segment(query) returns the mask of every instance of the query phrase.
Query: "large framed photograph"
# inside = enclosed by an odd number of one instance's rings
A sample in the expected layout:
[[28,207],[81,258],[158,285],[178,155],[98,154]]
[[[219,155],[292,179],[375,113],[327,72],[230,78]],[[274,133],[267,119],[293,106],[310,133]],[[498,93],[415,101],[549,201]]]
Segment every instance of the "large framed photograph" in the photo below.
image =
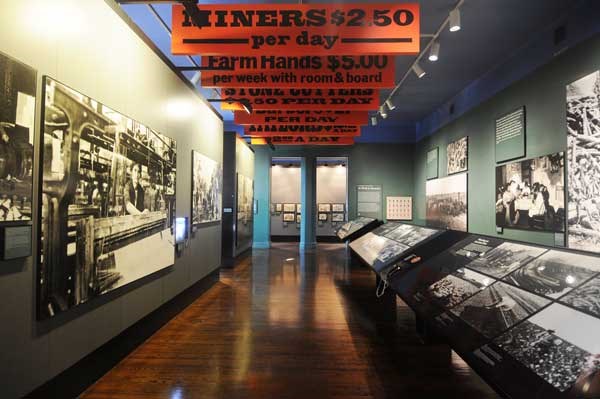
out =
[[174,240],[176,169],[176,141],[48,77],[44,77],[43,138],[40,210],[37,319],[45,319],[172,265],[175,257]]
[[332,212],[345,212],[345,204],[341,203],[337,203],[335,204],[331,204],[332,210]]
[[254,214],[253,209],[254,193],[253,180],[243,174],[237,173],[237,207],[236,230],[236,247],[240,247],[245,245],[249,245],[252,240],[253,230],[253,224]]
[[439,179],[431,180],[426,182],[426,224],[431,227],[464,231],[467,231],[468,225],[468,191],[467,193],[468,182],[466,173],[462,173]]
[[34,140],[37,71],[32,68],[12,58],[0,53],[0,218],[0,222],[27,221],[32,219],[33,146]]
[[600,71],[596,71],[566,86],[567,113],[566,117],[567,135],[567,150],[569,180],[568,191],[568,220],[567,243],[568,247],[586,251],[600,253],[600,215],[598,204],[600,197],[600,143],[598,139],[600,132],[600,95]]
[[192,149],[192,218],[193,226],[204,223],[217,222],[221,220],[222,192],[222,164]]
[[564,152],[553,154],[502,165],[496,168],[496,201],[495,206],[497,227],[554,232],[565,232],[565,203]]
[[447,145],[447,174],[449,175],[465,171],[468,169],[468,137],[464,137]]

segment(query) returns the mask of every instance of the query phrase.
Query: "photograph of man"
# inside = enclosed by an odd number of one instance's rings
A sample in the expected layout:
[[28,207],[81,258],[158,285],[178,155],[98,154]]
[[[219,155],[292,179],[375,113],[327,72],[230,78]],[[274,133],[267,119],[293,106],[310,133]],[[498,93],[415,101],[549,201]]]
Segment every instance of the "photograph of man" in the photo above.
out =
[[124,194],[125,198],[125,205],[127,214],[134,215],[139,215],[143,213],[147,213],[150,211],[145,206],[144,197],[145,191],[141,184],[141,165],[135,162],[130,165],[130,181],[128,184]]

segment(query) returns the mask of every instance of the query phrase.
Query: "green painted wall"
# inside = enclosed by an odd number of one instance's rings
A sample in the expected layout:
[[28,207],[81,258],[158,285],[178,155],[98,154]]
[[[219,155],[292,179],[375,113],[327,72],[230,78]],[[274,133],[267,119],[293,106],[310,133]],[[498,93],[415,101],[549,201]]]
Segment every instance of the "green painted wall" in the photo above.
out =
[[[494,123],[496,118],[523,105],[526,107],[526,158],[530,158],[566,150],[565,88],[567,84],[600,68],[600,38],[597,37],[586,41],[556,57],[553,61],[540,68],[528,76],[439,130],[431,136],[420,141],[416,144],[414,173],[415,213],[415,223],[424,224],[425,212],[426,151],[439,145],[440,177],[446,176],[446,147],[448,143],[464,136],[469,136],[468,221],[470,232],[495,235],[495,186]],[[554,246],[554,234],[505,229],[502,237]]]
[[378,184],[383,186],[384,208],[386,196],[406,196],[413,195],[413,166],[414,144],[356,144],[350,147],[278,147],[274,152],[268,146],[254,146],[255,152],[255,194],[259,201],[259,211],[254,220],[254,248],[263,248],[269,244],[270,220],[269,208],[270,168],[272,157],[303,157],[309,155],[317,157],[348,157],[348,206],[349,218],[356,218],[356,186],[363,184]]

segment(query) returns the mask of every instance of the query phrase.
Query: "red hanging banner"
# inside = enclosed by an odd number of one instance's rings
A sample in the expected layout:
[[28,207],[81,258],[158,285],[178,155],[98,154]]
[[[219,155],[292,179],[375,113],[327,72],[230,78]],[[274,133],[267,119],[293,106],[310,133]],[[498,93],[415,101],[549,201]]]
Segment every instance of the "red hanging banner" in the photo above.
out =
[[351,137],[327,136],[295,136],[278,136],[266,138],[254,137],[251,138],[251,144],[256,145],[266,144],[270,143],[274,145],[353,145],[355,140]]
[[360,126],[342,125],[250,125],[244,127],[244,133],[246,136],[269,137],[285,135],[306,135],[315,136],[319,135],[330,136],[342,136],[349,137],[360,136],[361,132]]
[[174,5],[172,11],[172,53],[178,55],[250,55],[273,54],[300,55],[350,55],[369,54],[418,55],[420,48],[420,22],[419,5],[415,3],[337,4],[201,4]]
[[260,56],[242,57],[218,57],[212,56],[202,57],[202,66],[208,68],[227,68],[232,70],[214,71],[204,71],[201,75],[201,85],[208,88],[221,87],[232,87],[258,88],[265,87],[294,88],[390,88],[395,86],[395,66],[393,57],[382,55],[366,55],[364,56],[333,56],[321,57],[317,56],[293,57]]
[[251,114],[244,112],[234,111],[234,123],[240,125],[309,125],[313,124],[326,125],[368,125],[368,112],[364,111],[303,111],[292,110],[288,111],[255,111]]
[[[299,109],[308,110],[361,110],[365,111],[378,109],[379,103],[379,91],[371,89],[332,89],[328,90],[318,89],[262,89],[228,88],[221,91],[221,98],[248,99],[252,106],[253,110],[295,110]],[[222,103],[222,109],[233,110],[240,110],[227,103]]]

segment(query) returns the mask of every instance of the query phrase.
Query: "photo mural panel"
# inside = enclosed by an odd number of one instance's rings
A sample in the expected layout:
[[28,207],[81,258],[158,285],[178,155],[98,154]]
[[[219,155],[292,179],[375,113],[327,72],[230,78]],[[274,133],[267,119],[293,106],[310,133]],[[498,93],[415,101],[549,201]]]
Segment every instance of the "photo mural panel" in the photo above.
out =
[[43,138],[40,214],[38,288],[38,319],[45,319],[174,264],[174,235],[176,160],[176,141],[171,139],[48,77],[44,77]]
[[240,247],[248,245],[252,242],[253,224],[253,203],[254,195],[253,180],[239,173],[237,175],[237,208],[236,231],[236,247]]
[[496,168],[496,201],[495,205],[496,223],[498,227],[540,231],[564,232],[565,228],[565,167],[564,152],[553,154],[502,165]]
[[568,193],[568,247],[577,249],[600,253],[600,100],[600,71],[596,71],[566,86],[567,120],[567,152],[569,180]]
[[447,145],[447,173],[448,175],[457,173],[465,171],[468,169],[468,137],[464,137]]
[[37,72],[32,68],[0,53],[0,222],[23,221],[31,220],[32,216],[33,145],[34,135]]
[[426,181],[426,225],[432,227],[449,229],[463,231],[467,231],[468,223],[467,217],[468,213],[468,207],[467,174],[463,173],[439,179]]
[[221,164],[213,160],[194,150],[192,152],[192,219],[193,225],[205,223],[216,222],[221,220],[223,173]]

